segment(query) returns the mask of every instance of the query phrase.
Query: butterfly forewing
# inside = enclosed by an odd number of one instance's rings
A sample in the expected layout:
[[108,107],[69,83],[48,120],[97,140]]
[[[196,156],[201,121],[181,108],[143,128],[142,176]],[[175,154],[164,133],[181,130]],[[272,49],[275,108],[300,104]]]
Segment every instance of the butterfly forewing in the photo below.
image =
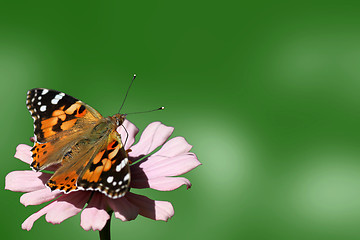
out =
[[54,135],[60,132],[69,130],[74,126],[79,118],[83,118],[87,122],[95,122],[102,117],[99,113],[86,104],[71,96],[55,90],[35,88],[36,89],[29,90],[27,96],[27,107],[31,114],[34,120],[34,131],[37,142],[45,142]]
[[77,183],[78,187],[85,190],[96,190],[101,192],[112,198],[117,198],[123,196],[129,188],[130,178],[130,172],[127,154],[121,142],[119,134],[114,130],[109,136],[107,141],[103,148],[99,149],[80,176]]
[[34,130],[35,142],[32,151],[32,155],[33,161],[31,165],[35,170],[42,170],[47,167],[61,162],[62,157],[67,151],[68,146],[75,143],[79,135],[86,135],[86,132],[89,131],[89,127],[95,124],[102,116],[92,108],[77,99],[66,94],[58,91],[47,89],[41,89],[37,88],[28,91],[27,98],[27,107],[34,120]]

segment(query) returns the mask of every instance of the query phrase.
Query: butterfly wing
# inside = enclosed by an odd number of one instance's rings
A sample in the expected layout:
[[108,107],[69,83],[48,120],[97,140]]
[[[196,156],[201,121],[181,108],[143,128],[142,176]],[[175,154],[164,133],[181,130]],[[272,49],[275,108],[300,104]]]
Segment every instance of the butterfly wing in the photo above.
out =
[[47,89],[36,88],[28,91],[27,96],[27,107],[34,120],[34,130],[35,140],[34,147],[31,149],[33,161],[31,165],[34,170],[42,170],[50,166],[61,162],[65,154],[69,151],[68,146],[74,144],[79,135],[86,135],[89,130],[103,117],[95,110],[79,100],[64,93],[58,91]]
[[[123,196],[128,190],[130,182],[130,170],[127,155],[121,142],[120,136],[115,129],[108,136],[108,137],[95,144],[83,143],[82,152],[80,155],[75,153],[71,161],[64,161],[65,163],[51,178],[47,184],[52,190],[58,189],[66,193],[77,189],[86,190],[98,191],[112,198],[117,198]],[[94,145],[99,147],[93,148]]]

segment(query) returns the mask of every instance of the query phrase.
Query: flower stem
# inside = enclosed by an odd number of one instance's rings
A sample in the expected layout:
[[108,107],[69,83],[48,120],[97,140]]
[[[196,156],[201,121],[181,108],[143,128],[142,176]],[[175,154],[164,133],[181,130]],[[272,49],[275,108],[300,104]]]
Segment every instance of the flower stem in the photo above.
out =
[[111,216],[110,217],[107,222],[103,229],[100,231],[99,232],[100,240],[111,240],[111,236],[110,229],[111,219],[113,211],[112,210],[107,213]]

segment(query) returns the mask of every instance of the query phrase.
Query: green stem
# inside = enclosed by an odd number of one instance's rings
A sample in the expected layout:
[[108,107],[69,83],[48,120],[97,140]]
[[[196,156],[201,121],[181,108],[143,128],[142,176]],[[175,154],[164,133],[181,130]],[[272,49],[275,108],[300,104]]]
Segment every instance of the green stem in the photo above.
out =
[[107,222],[103,229],[100,231],[99,232],[100,240],[111,240],[110,227],[112,214],[113,212],[112,210],[108,212],[110,216],[110,217]]

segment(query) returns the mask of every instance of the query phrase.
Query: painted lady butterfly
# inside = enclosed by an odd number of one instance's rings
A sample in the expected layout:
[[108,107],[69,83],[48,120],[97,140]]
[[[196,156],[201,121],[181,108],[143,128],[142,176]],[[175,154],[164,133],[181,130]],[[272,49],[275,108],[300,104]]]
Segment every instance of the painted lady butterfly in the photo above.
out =
[[121,140],[120,136],[116,130],[123,122],[126,116],[125,114],[117,114],[105,118],[93,108],[79,100],[64,93],[48,89],[36,88],[28,91],[26,104],[34,120],[34,134],[35,141],[32,150],[32,162],[31,167],[36,171],[44,170],[53,165],[60,165],[46,184],[52,190],[59,190],[66,193],[78,190],[89,190],[98,191],[112,198],[118,198],[124,195],[128,191],[130,182],[130,174],[128,157]]

